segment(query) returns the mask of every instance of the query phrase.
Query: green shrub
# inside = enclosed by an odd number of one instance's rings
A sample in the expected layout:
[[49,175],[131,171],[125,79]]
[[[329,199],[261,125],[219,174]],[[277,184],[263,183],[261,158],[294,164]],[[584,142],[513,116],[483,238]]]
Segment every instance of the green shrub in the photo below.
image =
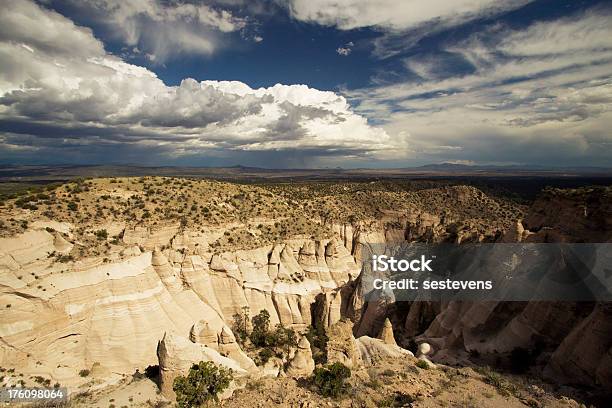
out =
[[412,395],[403,393],[398,391],[396,391],[393,399],[392,406],[395,407],[410,407],[416,400]]
[[96,236],[98,240],[106,240],[108,237],[108,232],[104,229],[100,230],[98,230],[95,232],[95,236]]
[[289,352],[292,347],[296,347],[298,343],[297,335],[294,329],[290,328],[283,327],[281,324],[277,324],[274,332],[269,333],[266,337],[266,342],[269,347],[278,347],[283,348],[284,353],[288,355]]
[[419,360],[414,364],[418,367],[422,369],[429,369],[429,365],[426,361],[422,360]]
[[[266,309],[260,311],[257,315],[252,318],[252,329],[249,338],[253,346],[260,348],[282,348],[282,350],[277,350],[279,357],[283,353],[288,354],[291,348],[297,346],[297,334],[293,329],[284,327],[278,323],[273,331],[270,330],[270,314]],[[240,337],[246,332],[245,324],[246,320],[246,316],[241,316],[237,314],[234,317],[234,327],[236,327]]]
[[274,352],[269,348],[263,348],[258,352],[257,365],[263,365],[268,362],[270,358],[274,356]]
[[233,325],[232,330],[235,335],[237,340],[239,344],[244,345],[249,335],[248,330],[248,326],[249,308],[246,306],[242,308],[242,313],[237,313],[233,315]]
[[250,339],[253,345],[257,347],[267,347],[267,340],[269,335],[270,315],[267,310],[263,309],[257,315],[252,318],[253,329],[250,335]]
[[200,407],[207,404],[212,401],[219,402],[218,394],[226,389],[230,384],[233,378],[232,370],[224,367],[217,367],[214,363],[209,361],[205,362],[202,361],[192,366],[187,376],[179,376],[175,378],[173,385],[173,389],[176,394],[176,400],[179,408]]
[[323,367],[316,368],[314,372],[313,379],[314,384],[316,385],[319,391],[323,396],[336,398],[345,392],[347,387],[345,383],[346,379],[350,378],[351,372],[349,368],[341,363],[337,362],[336,363]]
[[316,327],[310,326],[309,325],[308,330],[305,334],[307,338],[311,345],[311,349],[315,363],[320,364],[325,364],[327,359],[327,349],[328,337],[325,332],[325,331],[321,325],[317,325]]

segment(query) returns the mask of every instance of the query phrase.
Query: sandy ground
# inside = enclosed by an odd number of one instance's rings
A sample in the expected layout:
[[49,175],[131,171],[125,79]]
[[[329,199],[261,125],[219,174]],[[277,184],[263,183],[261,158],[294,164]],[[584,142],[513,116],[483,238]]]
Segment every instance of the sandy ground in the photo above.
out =
[[174,406],[161,395],[157,386],[154,382],[146,378],[136,379],[126,379],[113,386],[108,387],[102,390],[75,396],[72,400],[70,406],[77,407],[108,408],[137,407],[155,407]]

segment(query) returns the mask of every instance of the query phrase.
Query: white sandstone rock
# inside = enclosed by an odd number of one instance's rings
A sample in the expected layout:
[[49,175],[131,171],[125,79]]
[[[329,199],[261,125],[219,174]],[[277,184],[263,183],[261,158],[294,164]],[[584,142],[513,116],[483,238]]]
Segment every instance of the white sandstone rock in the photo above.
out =
[[306,377],[312,374],[315,368],[315,364],[309,342],[305,336],[303,336],[298,343],[296,352],[292,360],[290,361],[286,371],[287,375],[294,377]]

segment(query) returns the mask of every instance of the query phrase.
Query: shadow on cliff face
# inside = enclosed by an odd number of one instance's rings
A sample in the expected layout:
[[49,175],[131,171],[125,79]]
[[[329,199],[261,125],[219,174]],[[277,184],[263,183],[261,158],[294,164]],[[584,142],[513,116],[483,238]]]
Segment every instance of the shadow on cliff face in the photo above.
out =
[[[389,318],[393,323],[395,337],[405,348],[414,349],[417,343],[428,341],[434,348],[433,361],[453,365],[489,365],[504,371],[543,378],[562,387],[574,387],[583,400],[602,406],[603,401],[612,401],[612,302],[543,301],[501,302],[467,302],[463,301],[437,302],[426,301],[400,302],[381,295],[373,301],[364,303],[358,316],[353,315],[356,336],[367,335],[374,336],[380,331],[385,318]],[[528,210],[523,221],[513,230],[495,239],[506,242],[556,243],[593,243],[612,242],[612,193],[610,188],[596,187],[570,190],[548,189],[542,192]],[[428,241],[436,238],[431,228],[424,234],[407,233],[403,235],[417,242],[421,239]]]

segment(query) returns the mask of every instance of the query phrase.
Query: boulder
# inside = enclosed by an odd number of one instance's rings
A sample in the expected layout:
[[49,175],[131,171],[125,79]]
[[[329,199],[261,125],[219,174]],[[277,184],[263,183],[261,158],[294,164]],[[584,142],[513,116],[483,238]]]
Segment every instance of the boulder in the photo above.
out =
[[417,357],[419,358],[425,356],[426,356],[431,353],[432,349],[431,345],[428,343],[424,342],[420,344],[419,344],[418,348]]
[[435,364],[431,362],[427,356],[432,352],[432,348],[430,344],[425,342],[422,343],[418,345],[417,357],[420,360],[425,361],[428,365],[429,367],[434,368]]

